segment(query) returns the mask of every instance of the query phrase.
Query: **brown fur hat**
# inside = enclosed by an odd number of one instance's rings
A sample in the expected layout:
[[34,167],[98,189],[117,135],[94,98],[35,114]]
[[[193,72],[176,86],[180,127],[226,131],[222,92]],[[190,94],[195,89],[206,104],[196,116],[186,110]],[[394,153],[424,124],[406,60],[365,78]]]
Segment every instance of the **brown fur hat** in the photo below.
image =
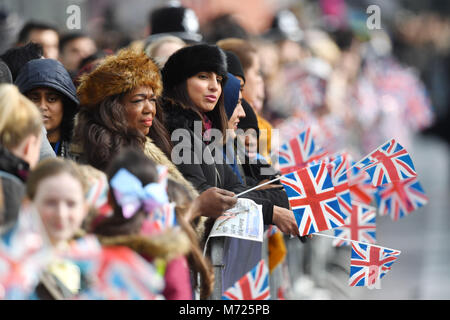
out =
[[109,56],[91,72],[82,76],[80,82],[77,93],[82,106],[93,106],[99,103],[108,96],[124,93],[137,87],[145,85],[150,86],[153,90],[155,95],[159,96],[162,91],[162,83],[159,69],[152,59],[147,56],[144,52],[140,52],[127,48],[121,50],[115,55]]

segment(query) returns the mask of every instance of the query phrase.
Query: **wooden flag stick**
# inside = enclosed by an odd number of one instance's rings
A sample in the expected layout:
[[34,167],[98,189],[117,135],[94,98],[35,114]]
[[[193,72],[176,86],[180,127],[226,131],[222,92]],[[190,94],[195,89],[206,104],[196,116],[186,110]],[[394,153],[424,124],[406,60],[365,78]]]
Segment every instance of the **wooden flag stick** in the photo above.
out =
[[361,244],[368,245],[376,247],[383,249],[389,249],[387,250],[398,251],[400,254],[401,252],[402,251],[395,249],[393,249],[376,245],[364,242],[354,240],[346,239],[339,237],[337,237],[325,234],[317,233],[312,234],[315,236],[316,235],[331,238],[340,240],[345,241],[356,242]]
[[265,183],[258,185],[247,190],[242,192],[237,195],[233,196],[236,198],[251,191],[255,190],[259,188],[268,184],[270,184],[277,181],[281,179],[281,176]]

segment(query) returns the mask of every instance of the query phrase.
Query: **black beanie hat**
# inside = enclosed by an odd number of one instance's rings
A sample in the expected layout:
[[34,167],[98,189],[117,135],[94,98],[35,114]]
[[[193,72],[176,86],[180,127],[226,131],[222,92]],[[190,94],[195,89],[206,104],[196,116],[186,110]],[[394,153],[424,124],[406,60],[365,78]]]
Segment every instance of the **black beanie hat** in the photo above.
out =
[[234,76],[238,76],[242,78],[245,84],[245,77],[243,68],[241,63],[239,59],[236,54],[230,51],[223,51],[225,52],[227,59],[228,72],[234,75]]
[[244,131],[248,129],[252,128],[257,131],[258,138],[259,136],[259,130],[257,117],[253,109],[248,102],[244,99],[242,99],[241,102],[243,108],[246,115],[244,118],[241,118],[238,124],[238,128],[244,130]]
[[181,48],[169,57],[162,70],[163,88],[163,94],[166,94],[176,86],[190,77],[200,72],[214,72],[223,77],[222,86],[224,88],[227,78],[227,65],[225,53],[220,48],[215,45],[201,44]]

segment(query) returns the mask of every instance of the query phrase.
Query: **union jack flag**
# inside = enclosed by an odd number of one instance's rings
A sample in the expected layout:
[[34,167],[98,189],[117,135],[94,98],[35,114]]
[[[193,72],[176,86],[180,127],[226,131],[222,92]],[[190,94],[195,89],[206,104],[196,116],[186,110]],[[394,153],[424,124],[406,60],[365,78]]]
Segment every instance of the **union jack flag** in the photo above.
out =
[[282,174],[286,174],[298,170],[307,166],[309,162],[319,159],[327,153],[316,145],[312,136],[310,128],[308,128],[297,136],[289,141],[288,143],[282,145],[279,151],[279,169]]
[[165,230],[165,229],[174,227],[177,225],[175,209],[175,203],[167,203],[155,208],[152,212],[148,214],[147,218],[145,219],[141,228],[141,233],[146,234],[152,234],[159,233]]
[[375,198],[378,206],[380,215],[384,216],[389,214],[391,218],[395,221],[406,216],[418,208],[423,206],[428,202],[428,198],[425,193],[417,178],[410,178],[405,180],[393,182],[390,184],[384,185],[379,187]]
[[270,299],[269,280],[269,272],[264,260],[262,259],[255,267],[239,280],[230,288],[223,293],[222,300],[266,300]]
[[344,225],[345,214],[341,211],[335,190],[333,186],[331,178],[327,171],[325,163],[307,167],[281,177],[281,181],[285,189],[300,232],[301,236],[338,227]]
[[[355,202],[352,202],[352,213],[345,220],[345,225],[341,227],[333,229],[335,237],[370,243],[374,244],[376,241],[376,208]],[[334,246],[338,246],[348,245],[350,241],[346,241],[339,239],[335,239],[333,243]]]
[[400,251],[359,243],[352,242],[351,262],[349,284],[351,286],[366,286],[370,288],[380,288],[380,279],[385,276],[388,271],[390,270],[392,265],[400,254]]
[[[369,174],[363,170],[361,170],[354,166],[353,165],[347,173],[349,177],[349,183],[350,193],[353,200],[364,203],[368,205],[372,203],[376,189],[372,184],[372,180]],[[356,164],[355,160],[350,162],[352,165]]]
[[346,217],[352,214],[352,201],[349,184],[347,176],[347,172],[348,162],[345,155],[337,155],[331,159],[333,160],[327,164],[327,168],[331,177],[334,188],[336,192],[340,208],[342,212]]
[[[369,174],[363,170],[358,169],[355,165],[356,163],[348,152],[345,151],[329,157],[329,161],[339,163],[336,169],[335,177],[339,177],[341,175],[347,175],[348,188],[350,193],[350,197],[352,201],[355,200],[355,201],[364,203],[368,205],[372,202],[373,198],[373,194],[376,189],[372,184]],[[334,179],[333,182],[336,186]]]
[[417,176],[412,160],[407,152],[395,139],[391,139],[364,158],[355,165],[356,167],[365,171],[370,175],[373,186],[378,186],[389,183],[393,181],[398,181]]

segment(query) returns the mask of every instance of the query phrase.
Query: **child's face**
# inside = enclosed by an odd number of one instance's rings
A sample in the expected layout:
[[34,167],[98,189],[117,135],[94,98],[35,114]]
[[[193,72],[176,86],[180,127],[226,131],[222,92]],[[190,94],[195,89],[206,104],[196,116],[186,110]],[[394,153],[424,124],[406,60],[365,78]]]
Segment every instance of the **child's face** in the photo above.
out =
[[84,218],[87,212],[87,208],[82,187],[79,181],[68,173],[62,173],[57,175],[48,177],[44,179],[39,183],[36,194],[34,199],[34,203],[40,215],[46,230],[50,239],[54,245],[72,238],[75,232],[79,229]]

